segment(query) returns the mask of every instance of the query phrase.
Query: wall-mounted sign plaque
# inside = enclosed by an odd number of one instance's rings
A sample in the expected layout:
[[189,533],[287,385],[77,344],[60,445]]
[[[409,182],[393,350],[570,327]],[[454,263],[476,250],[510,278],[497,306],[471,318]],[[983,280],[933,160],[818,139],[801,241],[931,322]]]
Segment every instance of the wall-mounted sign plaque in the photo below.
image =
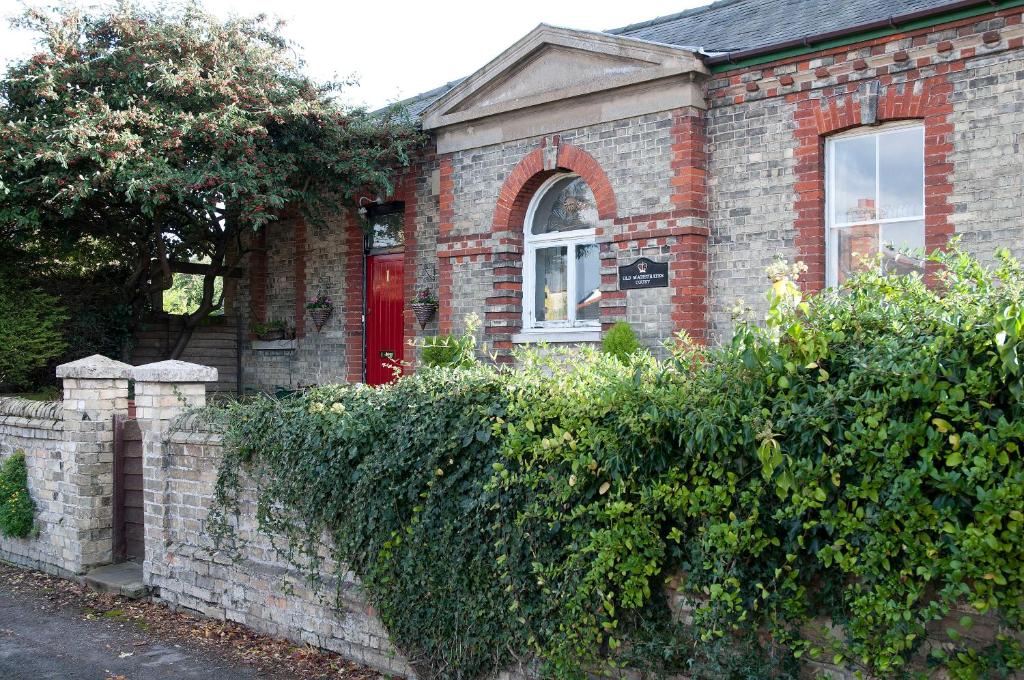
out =
[[647,258],[641,257],[630,264],[618,267],[619,289],[624,290],[663,287],[668,287],[668,263],[658,263]]

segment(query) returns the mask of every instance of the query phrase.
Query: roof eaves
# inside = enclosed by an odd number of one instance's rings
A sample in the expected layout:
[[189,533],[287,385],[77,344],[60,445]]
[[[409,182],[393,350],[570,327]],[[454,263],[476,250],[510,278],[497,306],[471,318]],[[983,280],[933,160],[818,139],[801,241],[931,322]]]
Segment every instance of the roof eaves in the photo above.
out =
[[776,59],[812,52],[854,42],[868,34],[884,35],[940,23],[952,15],[972,16],[996,11],[1000,9],[1024,5],[1024,0],[959,0],[927,9],[887,17],[873,21],[819,34],[812,34],[795,39],[741,51],[721,51],[718,55],[708,57],[705,62],[713,71],[717,71],[772,61]]

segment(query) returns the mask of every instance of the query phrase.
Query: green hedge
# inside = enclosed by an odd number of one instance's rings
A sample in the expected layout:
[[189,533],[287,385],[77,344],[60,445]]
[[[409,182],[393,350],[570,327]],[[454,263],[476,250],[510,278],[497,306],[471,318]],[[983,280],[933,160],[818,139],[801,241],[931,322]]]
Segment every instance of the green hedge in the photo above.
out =
[[57,298],[27,286],[12,276],[0,273],[0,385],[27,386],[34,370],[46,365],[47,361],[61,354],[67,346],[60,333],[60,325],[66,318],[63,307],[58,304]]
[[[1024,467],[1020,459],[1024,439],[1024,273],[1007,255],[993,272],[956,250],[934,259],[943,281],[930,289],[920,279],[861,274],[839,291],[801,300],[793,271],[775,268],[765,324],[741,324],[729,344],[709,351],[681,340],[664,363],[642,355],[629,365],[597,352],[520,356],[521,370],[427,369],[381,389],[331,385],[281,400],[258,398],[217,413],[227,426],[227,453],[219,474],[215,532],[225,545],[235,540],[231,527],[244,471],[258,490],[260,524],[291,539],[290,558],[318,576],[315,537],[329,533],[335,557],[354,568],[398,648],[428,677],[476,678],[530,654],[541,660],[547,677],[576,678],[622,665],[701,678],[794,678],[808,658],[893,677],[944,667],[956,678],[995,678],[1024,667],[1020,642],[1007,634],[984,646],[965,634],[979,614],[995,615],[1008,630],[1020,630],[1024,599]],[[662,593],[670,578],[696,606],[692,626],[674,622]],[[974,607],[945,631],[949,648],[926,644],[926,631],[962,602]],[[806,625],[821,614],[846,632],[840,639]]]
[[614,356],[624,363],[629,361],[631,356],[641,349],[641,344],[631,326],[626,321],[618,321],[603,335],[601,347],[603,352]]

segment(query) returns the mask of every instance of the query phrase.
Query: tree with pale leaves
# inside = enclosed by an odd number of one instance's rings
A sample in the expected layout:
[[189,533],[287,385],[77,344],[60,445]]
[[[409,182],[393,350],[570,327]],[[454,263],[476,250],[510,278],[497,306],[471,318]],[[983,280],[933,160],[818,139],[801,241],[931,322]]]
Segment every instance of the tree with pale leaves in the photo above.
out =
[[28,10],[14,23],[39,35],[38,52],[11,67],[0,86],[0,236],[11,248],[45,253],[56,259],[86,243],[105,243],[124,267],[123,296],[139,320],[153,294],[169,288],[174,270],[191,261],[207,261],[200,306],[185,317],[184,328],[169,356],[179,357],[198,323],[224,303],[215,293],[215,279],[245,262],[248,234],[291,212],[317,219],[342,209],[359,193],[389,193],[395,172],[409,163],[423,139],[412,120],[397,109],[378,114],[339,104],[335,96],[346,83],[316,83],[304,73],[292,45],[282,36],[282,26],[263,17],[219,19],[193,3],[147,7],[127,2],[95,10]]

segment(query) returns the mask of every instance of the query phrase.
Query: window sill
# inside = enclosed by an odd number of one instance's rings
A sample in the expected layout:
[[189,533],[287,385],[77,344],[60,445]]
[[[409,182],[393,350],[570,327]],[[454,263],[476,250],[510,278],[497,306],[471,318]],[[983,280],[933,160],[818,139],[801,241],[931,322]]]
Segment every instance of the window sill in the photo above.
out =
[[296,350],[298,345],[297,339],[279,340],[267,341],[255,340],[251,341],[251,349],[255,351],[279,351],[283,350],[288,351]]
[[574,329],[533,329],[513,334],[511,343],[518,344],[597,342],[601,341],[601,328],[576,328]]

